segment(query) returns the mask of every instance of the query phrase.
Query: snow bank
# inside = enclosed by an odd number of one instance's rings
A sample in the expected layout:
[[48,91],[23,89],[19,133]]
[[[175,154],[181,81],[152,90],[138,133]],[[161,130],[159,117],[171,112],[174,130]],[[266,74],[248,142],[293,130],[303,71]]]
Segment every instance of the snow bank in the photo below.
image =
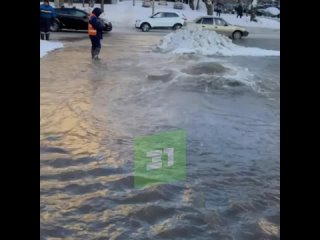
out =
[[63,44],[59,42],[55,42],[40,40],[40,58],[41,58],[47,54],[49,52],[59,48],[63,48]]
[[177,31],[169,34],[162,38],[156,49],[162,52],[169,52],[181,54],[186,53],[195,53],[205,55],[233,56],[280,56],[280,51],[268,50],[257,48],[248,47],[244,47],[233,44],[231,40],[225,36],[215,33],[217,32],[212,31],[202,30],[199,26],[193,27]]
[[278,8],[274,7],[268,7],[270,8],[266,8],[264,11],[269,13],[275,16],[279,14],[280,12],[280,10]]
[[280,29],[280,22],[276,20],[272,19],[268,19],[264,17],[256,17],[257,21],[258,22],[250,21],[250,16],[244,16],[240,19],[241,18],[236,18],[236,15],[234,14],[221,14],[221,17],[229,23],[233,25],[236,25],[246,27],[256,27],[274,29]]

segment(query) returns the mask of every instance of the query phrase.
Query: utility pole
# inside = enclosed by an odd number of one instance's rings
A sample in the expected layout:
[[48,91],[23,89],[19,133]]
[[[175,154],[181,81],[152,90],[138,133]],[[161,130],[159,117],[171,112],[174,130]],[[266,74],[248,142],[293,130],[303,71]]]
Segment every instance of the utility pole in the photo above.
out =
[[59,0],[54,0],[54,4],[55,8],[59,8],[60,7],[59,4]]
[[155,7],[155,2],[156,1],[152,0],[152,15],[154,15]]

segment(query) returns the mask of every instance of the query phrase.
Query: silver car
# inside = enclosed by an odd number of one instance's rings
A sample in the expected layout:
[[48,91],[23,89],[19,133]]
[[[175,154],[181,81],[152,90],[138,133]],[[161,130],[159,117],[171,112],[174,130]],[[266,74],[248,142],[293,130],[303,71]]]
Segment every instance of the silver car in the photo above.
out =
[[233,39],[238,40],[249,35],[249,32],[243,27],[232,25],[228,23],[223,19],[218,17],[204,16],[205,17],[200,17],[196,19],[192,22],[189,24],[194,24],[202,26],[202,29],[212,31],[214,31],[220,34],[222,34],[232,38]]
[[150,0],[144,0],[142,4],[142,7],[151,7],[152,4]]

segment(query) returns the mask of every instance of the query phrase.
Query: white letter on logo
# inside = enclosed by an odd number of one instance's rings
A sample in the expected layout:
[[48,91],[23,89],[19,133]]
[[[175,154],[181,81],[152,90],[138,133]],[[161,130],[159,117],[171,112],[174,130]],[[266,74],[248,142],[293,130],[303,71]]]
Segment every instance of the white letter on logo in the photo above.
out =
[[165,149],[164,150],[164,154],[165,152],[168,156],[168,166],[172,166],[174,163],[174,148],[167,148]]
[[153,151],[147,152],[147,157],[151,157],[152,159],[152,163],[148,164],[147,165],[147,169],[148,171],[151,170],[162,168],[162,158],[161,160],[162,151],[160,150],[157,150]]

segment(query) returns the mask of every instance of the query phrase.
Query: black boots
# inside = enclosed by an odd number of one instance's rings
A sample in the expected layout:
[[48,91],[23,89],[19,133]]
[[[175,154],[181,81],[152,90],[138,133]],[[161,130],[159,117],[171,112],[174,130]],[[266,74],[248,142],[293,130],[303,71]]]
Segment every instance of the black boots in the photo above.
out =
[[50,36],[50,33],[46,33],[42,32],[40,33],[41,39],[42,40],[49,40]]
[[92,59],[95,60],[100,60],[100,58],[98,56],[100,52],[101,48],[94,48],[96,49],[92,48],[91,51]]
[[91,54],[93,60],[94,58],[94,56],[95,50],[92,46],[91,50]]

